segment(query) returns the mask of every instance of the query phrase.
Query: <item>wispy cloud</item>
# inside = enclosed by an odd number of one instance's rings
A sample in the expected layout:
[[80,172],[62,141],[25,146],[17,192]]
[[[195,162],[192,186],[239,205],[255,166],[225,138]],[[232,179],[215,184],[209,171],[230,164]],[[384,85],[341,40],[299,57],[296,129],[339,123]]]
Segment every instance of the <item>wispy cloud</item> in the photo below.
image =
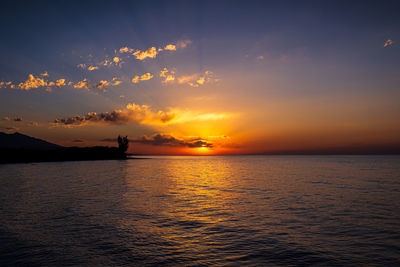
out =
[[393,45],[393,41],[391,39],[387,39],[389,40],[386,40],[383,46],[384,48],[387,47],[392,46]]
[[198,87],[201,85],[205,85],[203,84],[211,82],[217,80],[213,78],[213,72],[209,71],[206,71],[202,74],[194,74],[181,76],[177,78],[178,84],[187,84],[192,87]]
[[192,44],[192,41],[190,40],[181,40],[177,42],[176,45],[177,47],[182,49],[187,47],[188,45]]
[[154,76],[150,73],[146,73],[140,76],[137,75],[133,77],[131,81],[135,84],[140,82],[141,81],[149,80],[153,78]]

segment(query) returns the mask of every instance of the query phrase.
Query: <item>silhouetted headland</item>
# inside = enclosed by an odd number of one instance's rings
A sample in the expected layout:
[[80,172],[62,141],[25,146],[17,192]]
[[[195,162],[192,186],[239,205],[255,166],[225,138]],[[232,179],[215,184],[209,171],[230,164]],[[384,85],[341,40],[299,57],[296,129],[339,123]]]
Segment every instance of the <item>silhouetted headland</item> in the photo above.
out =
[[88,147],[65,147],[50,143],[46,141],[18,133],[10,134],[0,133],[0,163],[40,162],[61,161],[73,161],[96,160],[127,159],[126,151],[127,151],[129,141],[128,141],[127,137],[118,137],[118,147],[106,147],[102,146]]

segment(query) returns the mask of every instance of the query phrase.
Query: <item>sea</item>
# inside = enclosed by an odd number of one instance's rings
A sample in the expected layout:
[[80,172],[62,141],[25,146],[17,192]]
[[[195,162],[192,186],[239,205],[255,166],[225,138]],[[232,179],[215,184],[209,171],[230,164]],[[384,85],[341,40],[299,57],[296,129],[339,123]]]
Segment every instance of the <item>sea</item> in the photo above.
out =
[[400,266],[400,156],[147,156],[139,159],[119,160],[4,164],[0,165],[0,266],[311,266]]

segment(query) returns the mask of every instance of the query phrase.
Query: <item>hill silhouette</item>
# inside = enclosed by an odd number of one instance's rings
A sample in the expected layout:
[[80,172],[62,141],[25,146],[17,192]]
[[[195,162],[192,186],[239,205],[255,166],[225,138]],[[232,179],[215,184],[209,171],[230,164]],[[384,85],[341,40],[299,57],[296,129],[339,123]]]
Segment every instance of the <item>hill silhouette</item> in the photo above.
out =
[[60,149],[64,147],[56,144],[55,144],[36,138],[32,137],[16,132],[12,134],[8,134],[6,133],[0,132],[0,148],[24,149],[45,150],[51,150]]
[[0,163],[38,162],[57,161],[70,161],[93,160],[125,159],[126,159],[126,154],[125,152],[128,146],[128,141],[127,136],[123,138],[119,137],[122,143],[119,143],[119,147],[106,147],[102,146],[90,147],[65,147],[19,133],[9,134],[0,132]]

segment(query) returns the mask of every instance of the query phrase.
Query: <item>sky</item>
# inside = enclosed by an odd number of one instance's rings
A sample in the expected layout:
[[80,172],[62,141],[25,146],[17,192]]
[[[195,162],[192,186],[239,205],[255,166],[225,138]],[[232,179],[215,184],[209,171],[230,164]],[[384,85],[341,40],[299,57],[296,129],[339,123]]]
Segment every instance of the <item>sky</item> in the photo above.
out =
[[129,152],[140,154],[262,154],[333,151],[351,152],[400,148],[400,22],[398,1],[247,1],[2,1],[0,12],[0,131],[11,133],[16,131],[65,146],[115,146],[117,135],[129,136],[130,144]]

